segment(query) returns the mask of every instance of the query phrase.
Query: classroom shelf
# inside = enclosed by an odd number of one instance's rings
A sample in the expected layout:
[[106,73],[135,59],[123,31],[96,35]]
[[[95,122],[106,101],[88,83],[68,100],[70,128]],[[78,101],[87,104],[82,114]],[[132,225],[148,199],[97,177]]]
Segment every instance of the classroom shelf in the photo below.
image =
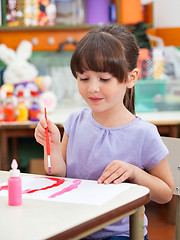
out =
[[[165,46],[169,46],[172,45],[178,47],[180,47],[180,27],[175,27],[177,28],[148,28],[146,32],[150,35],[155,36],[162,38]],[[153,46],[153,43],[152,44]]]
[[88,25],[81,25],[77,26],[67,25],[61,25],[63,26],[43,27],[1,27],[0,30],[0,44],[2,43],[6,44],[8,48],[16,49],[20,42],[25,39],[33,43],[33,51],[56,51],[60,48],[59,47],[60,44],[68,39],[73,39],[74,41],[78,41],[94,26]]

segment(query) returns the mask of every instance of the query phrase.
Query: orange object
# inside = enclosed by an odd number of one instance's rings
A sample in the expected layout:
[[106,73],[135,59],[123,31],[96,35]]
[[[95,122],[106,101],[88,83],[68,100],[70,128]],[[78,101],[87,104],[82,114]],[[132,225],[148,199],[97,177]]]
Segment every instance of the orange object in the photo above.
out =
[[[92,30],[92,26],[87,26],[82,25],[75,27],[70,27],[66,26],[62,27],[51,26],[43,27],[36,26],[30,27],[18,27],[12,28],[8,27],[4,27],[0,29],[1,41],[1,43],[5,43],[7,47],[11,48],[15,50],[18,46],[20,41],[24,40],[24,39],[26,35],[26,40],[30,41],[31,43],[32,39],[38,39],[38,43],[37,45],[33,45],[33,51],[58,51],[60,44],[65,41],[69,38],[71,38],[76,41],[79,41],[91,28]],[[50,38],[54,39],[54,43],[52,44],[48,43]]]
[[5,121],[10,121],[8,122],[13,121],[17,120],[16,119],[15,114],[15,110],[12,99],[12,94],[13,96],[12,92],[7,92],[7,98],[6,103],[4,109]]
[[143,11],[141,3],[141,0],[131,0],[129,1],[125,0],[121,0],[120,3],[120,23],[123,24],[127,24],[131,25],[132,24],[136,24],[143,21]]
[[143,15],[145,16],[143,16],[144,20],[145,23],[153,25],[153,3],[148,3],[150,4],[146,4],[144,7]]
[[[180,45],[180,27],[175,27],[177,28],[173,27],[175,28],[148,28],[146,31],[146,33],[150,35],[155,36],[162,38],[165,46],[168,46],[173,45],[179,47]],[[151,46],[155,46],[155,43],[151,41]]]
[[1,123],[4,119],[3,115],[4,115],[3,109],[1,105],[0,107],[0,121]]
[[4,119],[4,111],[2,103],[1,102],[1,98],[0,100],[0,121],[1,123]]

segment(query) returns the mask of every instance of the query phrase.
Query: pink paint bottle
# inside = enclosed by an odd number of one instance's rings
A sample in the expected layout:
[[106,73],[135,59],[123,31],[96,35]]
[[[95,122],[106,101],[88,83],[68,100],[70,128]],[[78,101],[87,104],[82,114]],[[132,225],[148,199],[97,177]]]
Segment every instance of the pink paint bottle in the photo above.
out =
[[18,165],[16,160],[14,158],[11,165],[12,170],[11,168],[10,173],[10,178],[8,180],[8,204],[12,206],[18,206],[22,204],[22,184],[20,176],[20,171],[21,170],[17,169]]

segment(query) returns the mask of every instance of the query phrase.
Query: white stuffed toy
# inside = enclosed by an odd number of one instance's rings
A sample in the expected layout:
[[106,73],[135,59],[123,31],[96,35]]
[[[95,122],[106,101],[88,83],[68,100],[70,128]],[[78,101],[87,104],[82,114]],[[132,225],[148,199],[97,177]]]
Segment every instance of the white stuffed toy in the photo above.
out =
[[[52,80],[50,76],[42,76],[38,77],[38,71],[34,65],[27,61],[31,57],[32,53],[32,45],[30,41],[23,40],[19,45],[16,51],[7,47],[5,44],[0,44],[0,58],[7,66],[5,70],[3,75],[4,85],[14,85],[14,94],[16,97],[19,90],[23,90],[25,98],[28,99],[30,98],[30,92],[33,90],[37,90],[41,93],[40,96],[40,103],[42,108],[47,107],[47,111],[52,111],[56,108],[57,100],[55,94],[51,91],[48,90],[52,83]],[[2,86],[2,90],[6,87]]]

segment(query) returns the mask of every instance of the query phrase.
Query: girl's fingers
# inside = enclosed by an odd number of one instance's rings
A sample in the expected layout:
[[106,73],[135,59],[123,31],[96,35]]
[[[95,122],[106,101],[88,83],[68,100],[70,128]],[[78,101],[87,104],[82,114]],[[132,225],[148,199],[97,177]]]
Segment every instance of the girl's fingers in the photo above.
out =
[[54,134],[55,132],[55,135],[58,131],[59,133],[59,130],[57,126],[52,122],[48,119],[47,122],[48,126],[48,130],[49,132]]
[[107,184],[114,182],[112,183],[119,183],[123,182],[131,177],[132,177],[133,173],[132,165],[121,161],[119,160],[114,160],[107,166],[98,180],[98,183],[102,183]]
[[128,172],[124,170],[119,168],[120,169],[118,169],[106,178],[103,180],[101,179],[104,179],[100,177],[98,181],[98,183],[102,183],[107,184],[114,183],[116,184],[121,183],[123,182],[129,178],[129,176]]
[[121,177],[124,173],[124,170],[121,168],[117,168],[119,169],[115,169],[117,170],[115,171],[104,180],[104,183],[107,184],[114,182],[117,178]]
[[47,126],[47,123],[49,120],[50,122],[49,118],[46,122],[46,120],[44,116],[41,116],[39,120],[39,124],[44,128],[48,127]]
[[44,136],[40,134],[35,134],[36,141],[42,145],[45,146],[46,142],[46,140]]
[[115,165],[114,161],[113,161],[109,163],[104,170],[102,174],[102,176],[109,173],[111,171],[109,170],[114,170],[115,172],[116,167],[116,163]]
[[117,184],[121,183],[125,181],[129,178],[129,174],[126,172],[124,172],[120,177],[114,180],[114,183]]
[[43,136],[45,133],[45,128],[40,124],[39,124],[36,129],[37,131],[38,132],[42,134]]
[[[119,167],[117,165],[110,163],[105,169],[104,171],[98,180],[98,183],[102,183],[106,181],[106,183],[110,181],[109,180],[107,181],[108,178],[110,178],[110,176],[116,172]],[[112,177],[111,178],[112,180]]]
[[41,125],[39,122],[37,126],[35,129],[35,133],[34,134],[35,138],[39,143],[39,139],[45,139],[45,130]]
[[44,117],[42,115],[40,119],[40,120],[36,127],[35,132],[40,132],[41,134],[45,134],[45,128],[47,128],[47,126],[48,126],[46,121]]

